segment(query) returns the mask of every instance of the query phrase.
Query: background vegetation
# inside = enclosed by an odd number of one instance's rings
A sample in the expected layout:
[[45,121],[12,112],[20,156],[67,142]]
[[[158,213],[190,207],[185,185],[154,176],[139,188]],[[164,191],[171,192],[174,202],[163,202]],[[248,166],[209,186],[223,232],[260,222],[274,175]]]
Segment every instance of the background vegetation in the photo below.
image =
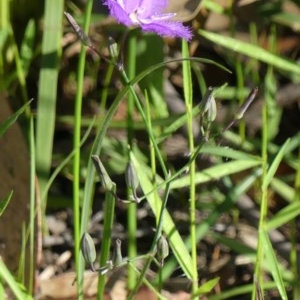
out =
[[[299,299],[299,217],[300,210],[299,187],[299,101],[300,93],[299,38],[300,2],[295,0],[251,1],[193,1],[171,2],[170,12],[176,10],[180,18],[193,28],[194,38],[190,43],[143,33],[138,29],[129,29],[117,24],[100,3],[65,0],[27,1],[0,1],[0,102],[0,159],[1,163],[0,178],[0,299],[59,299],[116,298],[116,290],[122,299],[156,296],[160,299],[190,299]],[[76,33],[65,15],[64,11],[69,13],[82,29]]]

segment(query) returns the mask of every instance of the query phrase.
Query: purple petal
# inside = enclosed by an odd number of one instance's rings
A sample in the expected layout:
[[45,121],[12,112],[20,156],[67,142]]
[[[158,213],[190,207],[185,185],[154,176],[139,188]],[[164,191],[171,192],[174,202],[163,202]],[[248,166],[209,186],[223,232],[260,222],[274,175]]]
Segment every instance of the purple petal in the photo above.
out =
[[141,3],[140,5],[141,0],[118,0],[124,3],[124,7],[125,11],[128,15],[134,12],[135,11],[140,7],[141,7]]
[[187,27],[185,27],[182,23],[178,22],[170,22],[157,21],[147,24],[141,24],[141,26],[142,30],[147,31],[154,32],[161,36],[178,37],[184,38],[185,39],[189,41],[192,37],[191,29]]
[[[108,0],[103,1],[104,5],[108,6],[109,10],[111,15],[116,18],[118,22],[128,26],[132,25],[132,22],[128,14],[127,14],[119,3],[121,3],[124,1]],[[137,0],[136,2],[138,2]]]
[[142,30],[147,31],[154,32],[161,36],[180,37],[189,40],[192,38],[191,28],[185,27],[181,22],[169,21],[175,14],[162,14],[163,9],[167,6],[169,0],[104,0],[104,4],[108,6],[111,15],[115,17],[119,23],[121,23],[127,26],[136,25],[140,26]]
[[[140,9],[143,9],[143,13],[141,15],[142,18],[147,18],[157,14],[160,14],[166,6],[167,6],[168,2],[167,0],[141,0],[139,5]],[[130,0],[129,1],[130,3]]]

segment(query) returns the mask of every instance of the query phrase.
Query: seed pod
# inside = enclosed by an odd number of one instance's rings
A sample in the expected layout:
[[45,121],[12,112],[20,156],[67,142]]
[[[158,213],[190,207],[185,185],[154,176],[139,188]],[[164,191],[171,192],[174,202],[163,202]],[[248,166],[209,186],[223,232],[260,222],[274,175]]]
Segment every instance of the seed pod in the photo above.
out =
[[121,250],[121,241],[122,240],[118,239],[115,242],[114,250],[113,251],[112,260],[113,266],[114,268],[121,264],[123,260]]
[[164,259],[169,255],[169,246],[166,238],[165,238],[162,234],[158,240],[157,245],[157,255],[156,253],[159,263],[160,261],[160,263],[162,267],[164,263]]
[[93,264],[96,258],[96,252],[94,243],[91,237],[88,233],[84,233],[81,240],[81,248],[82,254],[86,263],[90,265],[93,272],[95,272],[95,270]]
[[113,187],[114,183],[113,182],[110,178],[100,159],[97,155],[92,155],[92,159],[99,176],[101,180],[102,185],[106,191],[108,191],[112,192]]
[[139,187],[139,182],[137,174],[134,166],[132,162],[130,161],[129,161],[126,168],[125,174],[125,178],[127,186],[134,191]]

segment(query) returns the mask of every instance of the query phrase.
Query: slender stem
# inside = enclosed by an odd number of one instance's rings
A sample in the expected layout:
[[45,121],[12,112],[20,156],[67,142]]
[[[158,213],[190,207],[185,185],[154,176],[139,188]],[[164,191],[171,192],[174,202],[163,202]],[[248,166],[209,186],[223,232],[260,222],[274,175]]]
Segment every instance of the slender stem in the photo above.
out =
[[[237,85],[238,95],[239,95],[243,94],[239,92],[244,89],[244,79],[242,65],[241,61],[237,60],[235,64],[237,77]],[[245,140],[246,129],[245,122],[244,123],[242,119],[239,123],[239,134],[241,138],[241,142]],[[238,100],[239,101],[239,105],[240,107],[243,103],[244,99],[242,96],[240,96]]]
[[[112,229],[114,220],[115,202],[115,198],[114,194],[116,193],[116,187],[114,184],[112,191],[113,192],[107,192],[105,196],[104,211],[105,218],[104,219],[103,230],[101,250],[100,263],[100,267],[106,266],[105,265],[109,258],[109,254],[111,242]],[[105,284],[106,280],[105,279],[105,275],[101,275],[99,276],[98,285],[98,289],[97,298],[98,300],[102,300],[104,296]]]
[[[76,269],[77,283],[77,287],[78,299],[83,299],[83,275],[81,271],[80,264],[79,252],[80,238],[80,156],[81,124],[82,104],[82,100],[84,77],[84,73],[86,57],[86,47],[82,45],[79,59],[77,81],[77,91],[75,100],[74,119],[74,130],[73,149],[76,149],[74,156],[73,163],[73,174],[74,178],[73,183],[73,207],[74,229],[74,252]],[[85,32],[88,30],[90,22],[92,6],[93,1],[89,0],[86,5],[86,9],[84,27]]]
[[33,116],[31,116],[29,122],[29,136],[30,162],[30,217],[30,235],[29,239],[30,247],[30,253],[29,276],[29,280],[28,284],[29,288],[29,294],[33,295],[33,290],[34,282],[33,284],[35,265],[36,267],[35,237],[36,239],[35,229],[36,203],[35,198],[36,200],[35,186],[36,188],[36,175],[35,152],[34,129]]
[[[264,248],[263,241],[265,240],[263,236],[265,229],[266,220],[267,216],[268,204],[268,196],[269,182],[266,183],[269,163],[268,160],[268,149],[269,139],[272,134],[272,120],[269,116],[275,101],[275,92],[274,88],[276,85],[274,79],[274,73],[273,66],[269,65],[267,71],[265,78],[265,100],[262,107],[262,144],[261,148],[262,166],[262,179],[261,192],[260,215],[258,228],[259,236],[258,241],[256,262],[255,271],[255,275],[262,290],[264,289],[263,270],[262,266],[264,255]],[[269,39],[269,47],[271,51],[275,51],[277,43],[275,38],[275,34],[273,31]],[[255,297],[255,283],[253,287],[252,299],[256,298]]]
[[[195,181],[196,165],[194,159],[190,165],[189,173],[190,179],[190,229],[190,233],[192,245],[191,250],[192,264],[193,268],[192,273],[193,278],[192,287],[192,291],[195,292],[198,287],[198,282],[197,259],[197,250],[196,227],[196,204]],[[194,144],[193,125],[193,98],[190,61],[183,61],[184,91],[184,95],[186,108],[187,118],[187,122],[189,149],[190,153],[194,153],[195,148]],[[184,57],[188,57],[188,45],[184,40],[182,43],[182,52]]]
[[[134,258],[137,254],[136,235],[137,221],[136,217],[137,211],[137,206],[134,202],[128,206],[127,214],[128,238],[128,254],[129,258]],[[129,35],[128,58],[128,77],[131,79],[135,77],[136,69],[136,55],[137,39],[134,33]],[[133,96],[131,93],[128,97],[127,124],[127,136],[129,148],[132,149],[133,143],[133,137],[134,133],[133,127],[134,101]],[[136,274],[132,268],[128,267],[128,291],[134,288],[136,281]],[[130,193],[133,192],[128,189],[127,194],[129,200]],[[129,150],[128,161],[130,161],[130,152]]]
[[[153,190],[154,196],[157,200],[156,202],[155,200],[156,206],[156,211],[159,211],[159,207],[158,194],[158,188],[155,179],[157,172],[155,154],[153,143],[149,139],[150,151],[150,161],[152,173],[152,177],[154,192]],[[149,126],[150,131],[153,132],[153,130],[151,116],[150,104],[148,99],[148,95],[146,95],[146,105],[145,105]],[[159,278],[158,286],[158,290],[160,293],[162,286],[162,268],[159,268],[158,278]],[[159,225],[160,217],[159,215],[156,215],[156,222],[157,226]],[[156,238],[154,238],[154,241],[156,241]]]
[[[260,286],[263,288],[262,272],[263,252],[263,248],[261,236],[260,231],[264,229],[265,222],[267,214],[268,194],[267,196],[268,191],[268,187],[262,182],[260,210],[260,215],[258,228],[259,234],[257,249],[256,255],[255,276]],[[262,165],[262,172],[261,177],[263,182],[265,177],[267,179],[268,165],[268,117],[267,113],[268,109],[267,105],[264,101],[262,109],[262,145],[261,149]],[[255,299],[255,285],[253,285],[252,299]]]
[[109,84],[111,81],[114,69],[114,65],[109,63],[106,71],[106,75],[104,81],[104,88],[102,91],[100,103],[99,114],[99,118],[103,118],[107,102],[108,95],[109,89]]
[[[74,253],[76,269],[77,279],[77,290],[79,297],[79,299],[83,299],[81,284],[82,284],[81,277],[79,273],[79,253],[80,231],[80,176],[80,148],[77,146],[80,144],[81,124],[80,120],[81,112],[81,100],[82,84],[82,80],[78,80],[78,91],[75,102],[75,109],[74,118],[75,116],[74,125],[74,131],[73,148],[78,150],[74,153],[73,166],[73,208],[74,230]],[[82,48],[80,58],[79,69],[84,69],[83,64],[84,64],[85,50],[83,46]],[[84,74],[79,71],[78,79],[81,77],[80,74]]]
[[[294,280],[297,281],[299,280],[299,274],[297,266],[298,266],[298,261],[297,256],[298,258],[297,252],[298,254],[297,247],[297,232],[296,228],[297,228],[296,220],[294,219],[290,221],[291,235],[292,244],[290,257],[292,270],[294,276]],[[294,184],[295,193],[294,197],[294,201],[297,201],[299,204],[300,194],[300,147],[298,150],[298,166],[296,174],[296,176]],[[299,299],[300,293],[299,287],[294,287],[293,290],[293,299]]]
[[[152,177],[153,187],[153,192],[155,197],[159,196],[158,195],[158,186],[155,180],[155,179],[157,172],[155,153],[154,146],[151,140],[149,138],[150,161],[152,173],[153,179]],[[148,122],[150,131],[153,132],[153,129],[151,117],[150,104],[148,99],[148,95],[146,95],[146,103],[145,105]],[[157,215],[156,220],[156,224],[158,224],[159,220]],[[156,211],[159,211],[159,207],[157,207],[156,206]],[[165,181],[161,184],[164,186],[165,185]],[[157,205],[158,206],[159,201],[156,201]]]

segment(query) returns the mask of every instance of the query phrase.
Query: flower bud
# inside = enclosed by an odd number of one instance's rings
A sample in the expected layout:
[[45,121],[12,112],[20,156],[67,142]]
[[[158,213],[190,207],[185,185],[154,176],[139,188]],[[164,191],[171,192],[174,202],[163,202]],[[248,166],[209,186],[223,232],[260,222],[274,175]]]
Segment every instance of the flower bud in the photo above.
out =
[[81,248],[82,254],[86,263],[90,265],[92,270],[92,271],[96,272],[95,271],[93,264],[96,258],[96,252],[94,243],[91,237],[88,233],[84,233],[81,240]]
[[108,191],[112,192],[114,183],[113,182],[110,178],[100,159],[97,155],[92,155],[92,159],[99,176],[101,180],[102,185],[106,191]]
[[164,263],[164,259],[169,255],[169,246],[166,238],[162,235],[161,235],[157,242],[157,253],[156,253],[159,263],[160,261],[160,263],[162,267]]
[[[132,192],[131,199],[133,199],[133,202],[139,203],[140,201],[139,197],[137,195],[137,189],[139,186],[139,182],[135,167],[131,161],[129,161],[126,168],[125,175],[125,180],[128,187]],[[128,201],[132,202],[131,200]]]
[[127,186],[134,191],[138,188],[139,184],[139,182],[134,165],[133,164],[131,161],[129,161],[126,168],[125,174],[125,178]]

